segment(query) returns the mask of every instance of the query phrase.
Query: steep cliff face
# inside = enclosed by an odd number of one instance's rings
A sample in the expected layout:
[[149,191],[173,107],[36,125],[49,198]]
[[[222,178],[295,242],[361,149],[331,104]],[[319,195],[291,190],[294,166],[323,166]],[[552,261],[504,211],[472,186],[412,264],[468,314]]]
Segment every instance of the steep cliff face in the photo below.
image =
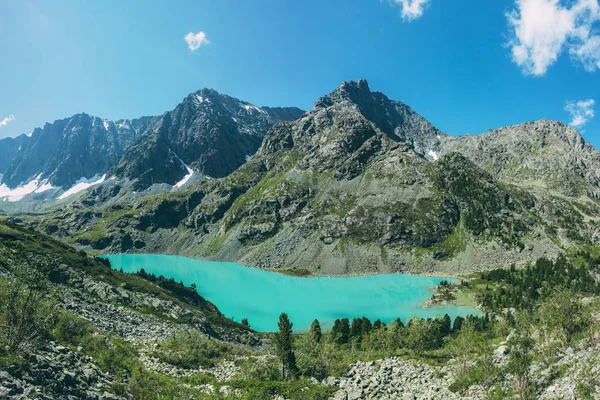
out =
[[105,174],[108,169],[135,140],[142,134],[153,119],[149,117],[132,120],[109,121],[84,114],[78,114],[72,117],[46,124],[43,128],[37,128],[14,155],[4,171],[2,183],[12,189],[33,180],[44,181],[52,186],[67,189],[83,178],[91,178]]
[[203,89],[189,95],[172,111],[161,116],[145,135],[127,150],[108,174],[131,180],[135,189],[144,189],[156,183],[165,183],[173,185],[182,180],[191,170],[210,177],[223,177],[234,171],[256,152],[266,131],[276,122],[284,120],[295,119],[301,115],[302,111],[296,108],[260,108],[245,102],[209,89]]
[[3,175],[5,170],[9,166],[11,161],[17,152],[26,144],[29,139],[29,136],[23,134],[13,138],[5,138],[0,140],[0,175]]

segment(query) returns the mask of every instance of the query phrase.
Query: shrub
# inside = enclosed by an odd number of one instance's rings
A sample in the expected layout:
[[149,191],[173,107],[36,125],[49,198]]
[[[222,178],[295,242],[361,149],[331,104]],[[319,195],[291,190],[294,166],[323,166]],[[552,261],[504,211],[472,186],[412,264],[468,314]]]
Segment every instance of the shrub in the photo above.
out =
[[25,284],[20,282],[3,280],[0,284],[0,343],[11,351],[20,351],[24,350],[33,344],[34,340],[47,334],[55,314],[54,303],[44,299],[45,291],[38,287],[36,280]]
[[181,368],[190,369],[196,369],[200,367],[213,367],[217,361],[225,356],[229,353],[229,347],[226,345],[213,339],[206,338],[200,331],[194,330],[190,330],[172,334],[167,341],[162,344],[162,348],[153,354],[162,361]]
[[93,334],[95,331],[94,327],[87,321],[68,312],[59,313],[59,315],[52,331],[52,336],[60,343],[75,346],[80,346],[84,340],[85,341],[88,336]]
[[225,397],[219,394],[208,394],[187,385],[198,385],[206,383],[214,383],[210,378],[204,376],[193,377],[184,379],[186,382],[174,378],[149,371],[141,367],[137,367],[132,371],[132,375],[127,384],[127,389],[133,400],[157,400],[174,399],[221,399]]
[[239,375],[240,379],[247,380],[272,381],[278,380],[281,377],[278,364],[276,358],[247,358],[237,360],[236,363],[240,370]]

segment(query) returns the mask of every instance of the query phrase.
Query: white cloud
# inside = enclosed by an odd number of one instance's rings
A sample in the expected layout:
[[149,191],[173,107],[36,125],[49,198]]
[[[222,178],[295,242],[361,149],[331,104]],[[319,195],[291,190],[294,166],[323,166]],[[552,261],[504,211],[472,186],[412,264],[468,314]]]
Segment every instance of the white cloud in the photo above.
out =
[[201,31],[197,33],[190,32],[186,35],[184,39],[188,45],[188,48],[192,51],[194,51],[198,49],[204,44],[208,44],[210,43],[206,36],[205,32]]
[[595,112],[593,108],[595,104],[595,99],[586,99],[588,100],[572,101],[567,101],[564,109],[571,114],[572,120],[569,124],[576,128],[580,127],[587,123],[589,120],[595,116]]
[[591,37],[586,41],[580,45],[570,49],[570,53],[573,58],[580,61],[584,67],[587,71],[592,72],[600,68],[600,36],[596,35]]
[[15,120],[15,116],[12,114],[7,117],[6,117],[0,121],[0,127],[4,127],[8,125],[9,123],[14,121]]
[[406,21],[411,21],[420,17],[423,15],[424,9],[427,4],[430,0],[388,0],[392,3],[397,4],[401,6],[401,12],[402,18]]
[[516,8],[506,14],[510,31],[509,45],[513,61],[520,66],[525,74],[540,76],[544,75],[549,67],[555,62],[564,48],[568,49],[572,59],[582,63],[586,70],[593,71],[600,68],[600,36],[592,34],[594,24],[600,20],[600,6],[597,0],[572,0],[567,2],[572,6],[562,5],[568,1],[558,0],[515,0]]

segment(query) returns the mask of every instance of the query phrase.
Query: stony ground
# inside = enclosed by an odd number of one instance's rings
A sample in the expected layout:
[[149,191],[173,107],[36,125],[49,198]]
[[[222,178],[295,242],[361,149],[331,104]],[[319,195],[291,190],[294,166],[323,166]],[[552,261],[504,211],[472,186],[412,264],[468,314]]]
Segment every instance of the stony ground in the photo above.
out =
[[354,400],[366,398],[389,399],[413,399],[417,398],[440,399],[454,399],[459,397],[446,388],[452,383],[447,368],[434,368],[414,360],[405,361],[396,357],[381,360],[368,362],[356,362],[346,376],[339,378],[328,378],[325,383],[338,386],[342,389],[334,396],[334,400]]
[[[471,386],[467,392],[458,394],[448,390],[449,385],[453,382],[451,366],[433,367],[417,360],[406,360],[396,357],[368,362],[359,362],[352,364],[350,371],[342,377],[328,377],[323,383],[328,385],[339,386],[340,390],[335,394],[334,400],[383,399],[404,399],[408,400],[425,399],[435,400],[440,399],[485,399],[488,395],[485,389],[477,385]],[[549,400],[560,399],[584,399],[577,392],[577,384],[596,385],[596,393],[600,393],[600,335],[595,336],[592,347],[580,345],[566,350],[553,362],[548,365],[538,363],[532,369],[532,376],[537,387],[543,387],[536,394],[536,398]],[[506,361],[504,354],[505,345],[501,344],[494,352],[494,362],[501,367]],[[507,376],[502,386],[506,388],[512,387],[511,377]],[[557,370],[563,373],[557,378]]]
[[114,381],[113,377],[101,371],[91,358],[72,351],[51,341],[41,351],[31,356],[27,362],[31,365],[27,372],[23,373],[10,368],[0,371],[0,398],[21,400],[30,399],[56,399],[57,393],[61,394],[60,399],[88,399],[93,400],[126,399],[115,394],[112,387]]

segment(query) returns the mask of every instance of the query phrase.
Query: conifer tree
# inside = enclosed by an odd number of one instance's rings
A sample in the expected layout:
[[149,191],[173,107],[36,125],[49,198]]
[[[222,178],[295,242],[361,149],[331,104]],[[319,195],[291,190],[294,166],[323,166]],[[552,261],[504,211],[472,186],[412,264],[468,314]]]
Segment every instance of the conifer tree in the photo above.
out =
[[292,328],[293,324],[289,320],[287,313],[282,313],[279,318],[278,326],[279,330],[275,336],[276,353],[281,363],[281,373],[283,380],[287,376],[295,374],[296,368],[295,356],[292,345],[293,341],[292,335],[293,331]]
[[313,341],[314,340],[318,344],[321,340],[322,336],[322,332],[321,327],[319,322],[316,318],[311,325],[309,330],[309,334]]

